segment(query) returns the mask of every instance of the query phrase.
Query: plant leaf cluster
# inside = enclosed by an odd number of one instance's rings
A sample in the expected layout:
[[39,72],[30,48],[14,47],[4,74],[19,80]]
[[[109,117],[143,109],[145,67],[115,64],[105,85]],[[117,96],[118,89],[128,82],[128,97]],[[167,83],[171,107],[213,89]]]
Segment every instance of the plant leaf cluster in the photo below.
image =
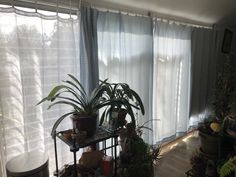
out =
[[145,114],[145,111],[143,103],[140,97],[137,92],[130,88],[128,84],[124,83],[110,83],[106,82],[104,84],[106,88],[106,93],[107,99],[114,101],[106,108],[101,117],[100,121],[100,125],[102,125],[106,118],[112,118],[112,112],[114,111],[118,112],[121,108],[126,109],[127,113],[130,115],[132,123],[135,125],[135,117],[133,112],[133,108],[137,110],[140,110],[143,115]]
[[220,169],[220,177],[226,177],[230,175],[232,173],[236,171],[236,166],[235,164],[236,160],[236,156],[235,156],[231,158],[226,162],[225,162],[221,168]]
[[137,127],[133,127],[132,124],[128,123],[123,131],[125,130],[125,132],[122,137],[126,145],[125,147],[124,145],[121,154],[126,157],[129,157],[129,161],[126,162],[127,168],[126,166],[127,169],[122,176],[133,177],[153,177],[153,164],[156,164],[161,158],[161,147],[159,146],[156,147],[148,145],[149,144],[145,143],[141,136],[140,131],[140,129],[145,128],[147,128],[142,125]]
[[[64,83],[54,87],[45,98],[42,99],[37,105],[38,105],[46,101],[50,102],[49,109],[57,105],[68,105],[73,108],[70,112],[68,112],[57,119],[52,129],[51,134],[53,138],[56,133],[57,128],[63,119],[71,115],[94,115],[98,113],[98,110],[104,107],[106,108],[102,115],[100,124],[102,124],[106,114],[106,116],[110,115],[112,108],[120,108],[122,107],[126,109],[128,114],[131,116],[132,122],[135,126],[135,117],[132,108],[140,109],[144,115],[144,107],[141,99],[137,93],[128,86],[128,84],[122,83],[116,84],[108,83],[106,78],[104,81],[100,81],[100,84],[90,94],[86,93],[85,89],[76,77],[68,73],[69,79],[62,82]],[[131,104],[130,100],[136,101],[137,105]]]
[[236,108],[235,109],[236,103],[236,68],[234,58],[228,58],[225,62],[223,66],[218,74],[215,87],[214,96],[214,101],[213,103],[215,114],[220,120],[222,123],[225,117],[226,117],[233,112],[235,112]]

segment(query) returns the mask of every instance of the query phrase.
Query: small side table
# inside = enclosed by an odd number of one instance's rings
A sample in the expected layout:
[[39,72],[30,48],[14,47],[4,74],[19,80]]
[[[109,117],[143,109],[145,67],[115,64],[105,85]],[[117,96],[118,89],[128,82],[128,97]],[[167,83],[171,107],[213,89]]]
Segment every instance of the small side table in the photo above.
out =
[[38,151],[30,151],[32,152],[27,152],[15,157],[7,162],[6,166],[7,176],[8,177],[49,177],[48,161],[48,157],[44,152]]

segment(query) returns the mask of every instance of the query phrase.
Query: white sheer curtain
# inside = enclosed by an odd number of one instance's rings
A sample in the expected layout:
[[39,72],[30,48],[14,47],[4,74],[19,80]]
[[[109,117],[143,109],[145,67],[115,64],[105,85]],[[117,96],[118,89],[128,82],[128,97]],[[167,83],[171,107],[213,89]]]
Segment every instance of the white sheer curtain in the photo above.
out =
[[[69,109],[63,106],[48,110],[46,104],[36,106],[37,102],[47,95],[50,90],[62,80],[66,78],[66,74],[71,73],[79,77],[79,36],[79,21],[77,17],[64,14],[41,11],[36,12],[32,9],[24,9],[18,10],[12,7],[8,8],[0,8],[0,88],[0,119],[1,123],[0,136],[0,162],[2,170],[2,176],[4,176],[4,166],[6,161],[17,155],[27,151],[38,149],[44,150],[48,152],[50,161],[50,175],[55,170],[55,166],[53,142],[50,133],[52,127],[56,119]],[[59,153],[59,165],[66,163],[71,161],[72,154],[69,152],[69,148],[65,145],[58,143]],[[63,125],[63,130],[71,126],[70,119],[67,119]],[[43,13],[43,15],[38,14]]]
[[176,136],[178,134],[186,131],[188,127],[189,98],[190,74],[191,52],[191,31],[190,27],[179,25],[172,23],[165,22],[159,21],[155,21],[154,32],[154,65],[153,88],[153,114],[154,118],[159,120],[153,123],[154,135],[154,143]]
[[[138,114],[138,124],[141,124],[146,121],[152,119],[152,79],[153,51],[152,22],[150,18],[134,16],[130,16],[117,13],[103,12],[99,12],[97,28],[98,28],[98,42],[99,64],[99,74],[101,79],[109,78],[109,82],[125,82],[129,84],[133,89],[139,93],[144,103],[145,108],[146,112],[145,116],[141,116],[141,113]],[[152,136],[150,131],[145,131],[144,137],[147,142],[152,143]],[[146,126],[152,127],[151,121]]]

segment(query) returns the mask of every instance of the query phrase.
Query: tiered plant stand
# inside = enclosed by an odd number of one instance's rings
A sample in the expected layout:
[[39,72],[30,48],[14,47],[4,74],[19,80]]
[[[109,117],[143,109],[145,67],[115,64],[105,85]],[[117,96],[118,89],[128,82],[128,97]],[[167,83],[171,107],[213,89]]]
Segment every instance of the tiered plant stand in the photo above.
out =
[[[77,177],[78,175],[77,168],[77,164],[76,153],[82,148],[84,148],[88,146],[93,145],[97,143],[102,142],[103,149],[102,147],[101,151],[103,151],[105,155],[106,154],[106,150],[109,149],[111,149],[112,155],[114,159],[114,176],[117,176],[117,154],[118,138],[118,134],[101,127],[99,127],[96,131],[94,135],[92,137],[88,138],[82,143],[78,144],[75,139],[69,140],[63,136],[63,132],[65,132],[66,131],[57,132],[55,137],[54,139],[55,157],[56,165],[56,169],[53,176],[60,177],[60,171],[58,165],[57,145],[57,139],[59,139],[69,146],[70,150],[73,154],[74,159],[73,162],[73,177]],[[109,140],[107,139],[111,139],[111,145],[107,146],[107,144],[106,140]]]

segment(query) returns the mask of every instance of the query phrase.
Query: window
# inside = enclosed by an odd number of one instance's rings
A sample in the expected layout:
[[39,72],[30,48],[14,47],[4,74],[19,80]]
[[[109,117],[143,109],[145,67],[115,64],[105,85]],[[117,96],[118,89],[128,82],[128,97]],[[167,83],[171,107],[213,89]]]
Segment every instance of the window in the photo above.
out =
[[190,78],[191,45],[190,36],[190,30],[189,28],[174,24],[169,24],[161,22],[157,22],[155,25],[154,38],[154,67],[153,86],[153,117],[158,120],[154,122],[154,142],[164,141],[179,134],[187,131],[188,125],[189,98]]
[[[12,8],[0,8],[0,62],[1,66],[0,71],[0,84],[1,130],[1,135],[0,139],[1,143],[1,164],[5,164],[5,162],[14,156],[24,152],[39,149],[48,151],[50,162],[51,175],[55,167],[53,142],[50,133],[53,124],[58,117],[68,110],[68,107],[56,107],[47,111],[47,105],[36,106],[37,102],[47,95],[50,90],[64,79],[69,72],[78,76],[79,66],[79,23],[78,19],[69,18],[61,19],[64,15],[60,13],[60,17],[54,16],[44,11],[44,16],[24,9]],[[62,153],[58,155],[60,163],[65,160],[72,159],[72,156],[65,145],[58,145]],[[68,118],[61,128],[65,129],[72,126]]]

